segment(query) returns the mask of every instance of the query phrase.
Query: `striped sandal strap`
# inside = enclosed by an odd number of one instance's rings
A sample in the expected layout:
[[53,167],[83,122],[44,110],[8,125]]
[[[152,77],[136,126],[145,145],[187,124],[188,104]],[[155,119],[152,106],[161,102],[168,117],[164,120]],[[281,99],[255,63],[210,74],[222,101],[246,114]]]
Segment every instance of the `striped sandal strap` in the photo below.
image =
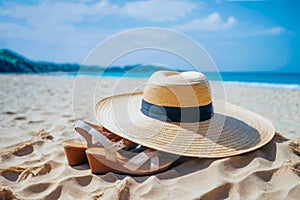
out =
[[149,152],[144,151],[136,155],[123,164],[123,166],[129,170],[134,171],[136,171],[150,159],[150,171],[154,171],[159,169],[159,162],[158,151],[147,151]]

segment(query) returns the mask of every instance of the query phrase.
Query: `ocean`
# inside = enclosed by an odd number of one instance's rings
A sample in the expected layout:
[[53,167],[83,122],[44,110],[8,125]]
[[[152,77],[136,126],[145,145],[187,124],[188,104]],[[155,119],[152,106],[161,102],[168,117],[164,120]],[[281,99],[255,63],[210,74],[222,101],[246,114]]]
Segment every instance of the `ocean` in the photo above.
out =
[[[204,72],[208,79],[212,81],[224,81],[225,83],[229,83],[246,85],[256,87],[276,88],[291,89],[295,89],[300,90],[300,73],[285,73],[263,72],[221,72],[220,74],[215,72]],[[132,72],[128,73],[124,72],[106,72],[101,75],[104,77],[115,77],[138,78],[146,78],[150,76],[153,72]],[[98,74],[88,72],[80,74],[83,75],[91,76],[95,76]],[[74,77],[77,74],[73,74]]]
[[[300,74],[296,73],[280,73],[260,72],[222,72],[220,73],[222,81],[229,83],[239,84],[251,86],[256,87],[276,88],[289,89],[296,89],[300,90]],[[218,80],[215,73],[205,73],[209,80]]]
[[[276,88],[289,89],[295,89],[300,90],[300,73],[285,73],[263,72],[223,72],[219,73],[213,72],[204,72],[204,73],[210,81],[222,81],[226,83],[246,85],[256,87]],[[124,71],[106,71],[100,75],[106,78],[112,77],[117,78],[123,77],[128,78],[146,78],[150,77],[153,71],[132,71],[128,72]],[[51,72],[47,73],[36,73],[43,75],[66,76],[70,77],[79,76],[98,76],[101,74],[98,72],[79,72],[81,73],[73,72]],[[0,73],[3,74],[8,74],[6,73]]]

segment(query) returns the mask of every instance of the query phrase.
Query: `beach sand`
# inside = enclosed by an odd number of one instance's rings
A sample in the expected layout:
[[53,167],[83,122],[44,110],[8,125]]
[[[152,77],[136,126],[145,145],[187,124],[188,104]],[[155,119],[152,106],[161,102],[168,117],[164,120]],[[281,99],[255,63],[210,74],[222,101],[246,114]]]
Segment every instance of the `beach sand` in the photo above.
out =
[[[90,107],[96,100],[111,95],[115,90],[119,93],[136,90],[138,85],[146,81],[142,79],[127,79],[116,86],[117,79],[103,79],[97,89],[88,87],[98,80],[94,77],[81,77],[75,89],[75,103],[72,105],[74,77],[31,75],[0,75],[0,119],[1,123],[0,130],[0,199],[165,199],[299,199],[300,195],[300,101],[300,90],[292,90],[259,88],[230,84],[225,84],[226,100],[254,111],[270,119],[276,127],[277,136],[267,145],[260,149],[243,155],[220,159],[193,159],[182,161],[167,171],[151,176],[133,177],[111,173],[100,175],[92,175],[87,164],[71,167],[67,163],[63,149],[62,142],[71,139],[78,140],[78,135],[73,129],[75,119],[82,119],[95,123],[96,121]],[[212,88],[220,88],[218,83],[213,83]],[[90,91],[96,93],[91,99]]]

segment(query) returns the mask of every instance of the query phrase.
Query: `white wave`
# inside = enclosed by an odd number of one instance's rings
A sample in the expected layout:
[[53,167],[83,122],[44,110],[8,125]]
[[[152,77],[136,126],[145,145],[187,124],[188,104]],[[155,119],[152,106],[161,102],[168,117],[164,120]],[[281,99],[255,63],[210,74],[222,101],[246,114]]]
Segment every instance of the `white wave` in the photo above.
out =
[[298,84],[288,84],[270,83],[253,82],[249,82],[231,81],[226,81],[222,82],[225,84],[229,84],[240,85],[254,87],[265,88],[282,89],[299,90],[300,90],[300,85]]

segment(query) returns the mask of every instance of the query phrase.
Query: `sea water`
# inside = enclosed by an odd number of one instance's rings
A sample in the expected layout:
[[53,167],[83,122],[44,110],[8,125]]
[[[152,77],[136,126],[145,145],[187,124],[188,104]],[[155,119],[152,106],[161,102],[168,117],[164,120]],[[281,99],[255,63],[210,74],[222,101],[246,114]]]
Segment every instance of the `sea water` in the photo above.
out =
[[[203,72],[210,81],[222,81],[225,83],[244,85],[256,87],[272,88],[285,89],[293,89],[300,90],[300,73],[295,73],[261,72],[222,72],[218,73],[216,72]],[[154,71],[128,71],[130,72],[122,71],[105,71],[103,72],[60,72],[40,73],[36,73],[39,74],[44,75],[65,76],[69,77],[82,76],[91,76],[95,77],[100,76],[103,78],[122,78],[120,77],[129,78],[149,78]],[[0,73],[3,74],[8,74],[6,73]],[[18,74],[17,72],[13,74]]]
[[[291,89],[295,89],[300,90],[300,74],[294,73],[285,73],[263,72],[222,72],[218,73],[214,72],[204,72],[207,78],[212,81],[222,81],[226,83],[245,85],[256,87],[272,88]],[[80,74],[82,75],[91,76],[95,76],[100,75],[107,78],[112,77],[138,78],[146,78],[150,77],[153,72],[132,72],[128,73],[124,72],[106,72],[99,74],[89,72]]]

